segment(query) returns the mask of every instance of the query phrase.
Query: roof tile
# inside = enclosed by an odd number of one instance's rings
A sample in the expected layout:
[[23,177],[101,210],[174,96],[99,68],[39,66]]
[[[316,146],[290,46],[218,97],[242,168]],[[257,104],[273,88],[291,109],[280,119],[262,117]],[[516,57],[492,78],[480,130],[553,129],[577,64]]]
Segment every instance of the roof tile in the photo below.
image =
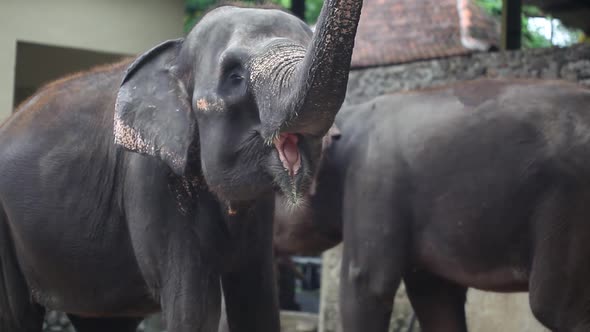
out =
[[480,50],[486,50],[499,44],[499,23],[490,17],[478,6],[470,0],[364,0],[363,10],[358,28],[352,59],[352,68],[385,65],[465,54]]

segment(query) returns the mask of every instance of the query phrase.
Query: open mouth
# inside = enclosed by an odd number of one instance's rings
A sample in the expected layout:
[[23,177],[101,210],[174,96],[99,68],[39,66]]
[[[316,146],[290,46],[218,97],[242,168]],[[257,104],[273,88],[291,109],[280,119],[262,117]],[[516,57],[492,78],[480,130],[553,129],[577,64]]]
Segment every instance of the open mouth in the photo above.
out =
[[296,134],[284,133],[275,139],[274,144],[279,154],[280,161],[281,161],[284,168],[289,174],[292,177],[297,174],[301,167],[301,157],[299,149],[297,145],[299,138]]

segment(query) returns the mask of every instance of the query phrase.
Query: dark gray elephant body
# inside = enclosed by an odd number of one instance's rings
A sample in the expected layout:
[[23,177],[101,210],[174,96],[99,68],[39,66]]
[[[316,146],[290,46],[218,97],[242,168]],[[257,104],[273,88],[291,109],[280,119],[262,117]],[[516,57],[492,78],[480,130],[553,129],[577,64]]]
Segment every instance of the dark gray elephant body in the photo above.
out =
[[[395,291],[401,280],[405,282],[410,300],[424,331],[466,331],[464,304],[467,287],[500,292],[529,291],[532,312],[547,327],[561,331],[585,331],[590,329],[590,266],[588,262],[590,250],[590,207],[590,91],[569,83],[529,81],[474,81],[434,90],[383,96],[365,104],[343,108],[335,121],[343,135],[327,151],[319,173],[317,192],[312,201],[312,219],[302,221],[304,228],[299,228],[296,220],[280,219],[276,228],[275,246],[279,252],[290,253],[321,249],[327,243],[335,243],[340,230],[344,243],[341,280],[341,305],[344,331],[387,331]],[[314,236],[308,234],[317,226],[321,231]]]
[[[276,194],[297,206],[309,188],[317,165],[322,139],[343,100],[355,31],[360,9],[360,1],[329,1],[323,9],[316,38],[304,23],[282,11],[223,7],[210,12],[185,39],[164,42],[136,59],[73,76],[47,85],[19,108],[0,128],[0,331],[40,332],[44,307],[68,312],[78,331],[133,331],[142,317],[163,309],[168,331],[214,331],[217,327],[222,284],[232,331],[279,331],[272,267],[272,221]],[[317,99],[327,93],[326,105]],[[337,37],[337,43],[325,36]]]

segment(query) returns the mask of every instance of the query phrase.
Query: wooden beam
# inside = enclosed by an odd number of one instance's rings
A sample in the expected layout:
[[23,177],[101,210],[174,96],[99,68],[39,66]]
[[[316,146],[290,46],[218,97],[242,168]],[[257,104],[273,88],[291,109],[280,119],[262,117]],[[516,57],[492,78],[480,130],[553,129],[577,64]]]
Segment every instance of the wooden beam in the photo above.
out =
[[303,20],[305,20],[305,0],[292,0],[291,7],[291,12],[296,16]]
[[572,2],[557,2],[553,4],[549,3],[548,5],[540,5],[539,7],[545,12],[552,14],[556,12],[573,12],[590,8],[590,4],[587,3],[571,1]]
[[502,50],[515,50],[521,48],[521,44],[522,22],[521,18],[522,12],[522,0],[503,0],[502,31]]

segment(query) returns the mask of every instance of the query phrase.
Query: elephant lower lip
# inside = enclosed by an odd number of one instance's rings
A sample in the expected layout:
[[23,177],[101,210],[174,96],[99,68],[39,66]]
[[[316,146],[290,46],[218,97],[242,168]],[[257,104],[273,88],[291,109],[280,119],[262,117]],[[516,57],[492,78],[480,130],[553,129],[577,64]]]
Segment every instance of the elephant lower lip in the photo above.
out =
[[300,170],[301,166],[301,158],[299,150],[297,145],[298,141],[298,135],[285,133],[279,136],[274,142],[275,147],[279,153],[279,157],[285,169],[289,174],[290,176],[294,176]]

